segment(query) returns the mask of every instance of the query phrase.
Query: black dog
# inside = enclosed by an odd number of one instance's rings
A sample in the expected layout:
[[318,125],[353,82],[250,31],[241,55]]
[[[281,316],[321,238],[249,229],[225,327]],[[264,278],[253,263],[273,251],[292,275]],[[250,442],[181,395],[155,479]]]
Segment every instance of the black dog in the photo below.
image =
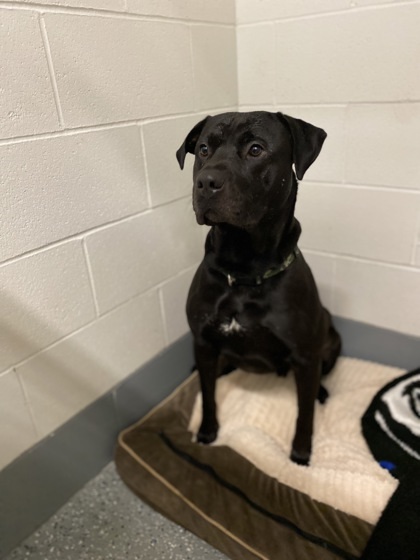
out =
[[251,372],[276,372],[283,376],[292,368],[296,380],[299,411],[290,459],[305,466],[310,460],[315,400],[325,401],[327,393],[320,383],[321,376],[332,369],[340,352],[341,340],[332,324],[330,314],[322,307],[312,274],[297,246],[301,228],[294,215],[298,181],[318,156],[327,134],[323,130],[305,122],[279,113],[253,112],[248,113],[227,113],[204,119],[191,130],[176,155],[182,170],[187,152],[195,155],[193,197],[193,205],[198,223],[212,226],[207,237],[204,258],[195,275],[188,295],[187,312],[189,324],[194,337],[196,362],[199,373],[203,398],[203,418],[197,437],[199,442],[210,443],[217,437],[218,425],[216,414],[215,387],[217,377],[238,367]]

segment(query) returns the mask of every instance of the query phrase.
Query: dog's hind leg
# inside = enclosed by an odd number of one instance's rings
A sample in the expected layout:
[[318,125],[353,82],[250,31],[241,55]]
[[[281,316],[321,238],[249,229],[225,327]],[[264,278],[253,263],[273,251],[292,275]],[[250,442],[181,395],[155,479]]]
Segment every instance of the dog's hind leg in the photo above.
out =
[[321,384],[320,383],[317,399],[321,404],[324,404],[328,398],[329,396],[328,390]]
[[220,355],[218,365],[218,373],[219,377],[227,375],[232,372],[235,371],[236,367],[226,359],[223,355]]
[[197,436],[197,441],[200,443],[208,444],[214,441],[217,437],[219,425],[217,419],[215,395],[216,380],[219,375],[219,363],[218,354],[212,346],[194,344],[195,355],[200,381],[202,396],[202,421]]
[[322,375],[328,374],[333,368],[340,354],[342,346],[341,338],[339,334],[336,330],[332,322],[331,316],[328,311],[324,309],[328,323],[327,339],[323,349],[322,366]]

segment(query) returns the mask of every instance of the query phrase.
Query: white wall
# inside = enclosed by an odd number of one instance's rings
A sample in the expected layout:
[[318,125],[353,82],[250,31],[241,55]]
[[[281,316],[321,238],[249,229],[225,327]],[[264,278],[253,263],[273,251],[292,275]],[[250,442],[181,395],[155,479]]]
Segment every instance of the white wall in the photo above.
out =
[[323,300],[335,314],[420,337],[420,75],[418,62],[420,55],[420,1],[401,2],[386,0],[237,0],[238,81],[240,110],[264,107],[284,112],[324,127],[329,135],[319,159],[309,171],[300,186],[297,213],[303,227],[301,245],[320,285]]
[[203,251],[203,231],[196,225],[190,203],[191,177],[190,164],[184,173],[179,172],[174,153],[191,127],[205,114],[237,107],[234,0],[207,2],[203,0],[160,1],[124,0],[40,0],[0,3],[0,370],[0,469],[186,332],[184,305],[188,283]]

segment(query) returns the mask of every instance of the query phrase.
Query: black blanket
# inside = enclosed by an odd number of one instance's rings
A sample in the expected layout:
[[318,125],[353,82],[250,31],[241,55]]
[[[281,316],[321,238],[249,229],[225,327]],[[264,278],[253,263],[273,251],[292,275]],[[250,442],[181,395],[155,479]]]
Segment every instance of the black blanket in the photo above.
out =
[[362,560],[420,560],[420,368],[394,380],[383,388],[375,397],[362,419],[362,430],[371,451],[378,462],[401,482],[384,511],[362,556]]

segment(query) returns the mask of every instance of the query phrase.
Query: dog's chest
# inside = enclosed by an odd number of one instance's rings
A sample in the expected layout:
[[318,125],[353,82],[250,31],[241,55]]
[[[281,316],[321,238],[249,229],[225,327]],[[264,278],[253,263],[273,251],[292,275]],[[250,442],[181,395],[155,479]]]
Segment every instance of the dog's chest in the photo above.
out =
[[263,326],[266,310],[261,303],[241,292],[230,291],[221,298],[218,302],[209,321],[209,325],[215,334],[227,339],[248,337],[254,330],[260,330]]
[[230,318],[230,322],[228,318],[225,322],[221,322],[219,325],[219,331],[224,335],[231,335],[236,333],[240,333],[245,331],[245,328],[239,323],[235,317]]
[[285,358],[289,353],[289,349],[279,339],[275,328],[270,327],[270,306],[263,298],[253,297],[247,297],[246,292],[241,290],[237,292],[232,290],[219,299],[211,315],[209,315],[205,326],[201,333],[203,338],[214,345],[229,361],[229,363],[248,371],[258,372],[277,371]]
[[209,323],[205,332],[205,338],[215,344],[223,353],[227,353],[230,357],[241,358],[262,353],[267,355],[271,353],[271,346],[275,346],[272,333],[264,324],[264,322],[259,319],[252,313],[242,310],[235,313],[224,313],[215,315]]

